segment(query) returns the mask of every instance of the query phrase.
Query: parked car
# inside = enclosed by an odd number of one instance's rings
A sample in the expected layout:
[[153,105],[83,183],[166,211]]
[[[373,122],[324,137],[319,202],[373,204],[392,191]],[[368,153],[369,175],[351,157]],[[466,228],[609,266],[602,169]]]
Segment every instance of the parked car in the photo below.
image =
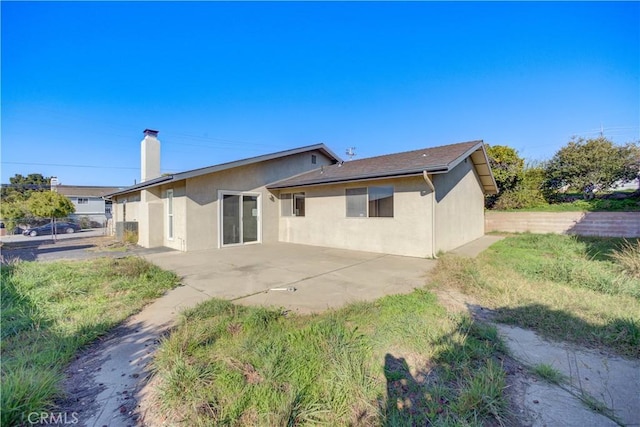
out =
[[[30,228],[23,231],[22,235],[34,237],[40,235],[48,235],[52,234],[52,225],[49,223],[38,227]],[[81,230],[81,228],[79,225],[69,222],[56,222],[55,225],[56,234],[68,233],[68,234],[77,232]]]

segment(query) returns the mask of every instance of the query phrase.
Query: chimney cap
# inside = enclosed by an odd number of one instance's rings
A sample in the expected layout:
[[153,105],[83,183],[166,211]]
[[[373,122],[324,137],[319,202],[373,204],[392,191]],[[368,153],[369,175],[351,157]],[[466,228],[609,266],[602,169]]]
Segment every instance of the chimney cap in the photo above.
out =
[[146,135],[150,136],[155,137],[158,135],[159,131],[150,129],[145,129],[143,133]]

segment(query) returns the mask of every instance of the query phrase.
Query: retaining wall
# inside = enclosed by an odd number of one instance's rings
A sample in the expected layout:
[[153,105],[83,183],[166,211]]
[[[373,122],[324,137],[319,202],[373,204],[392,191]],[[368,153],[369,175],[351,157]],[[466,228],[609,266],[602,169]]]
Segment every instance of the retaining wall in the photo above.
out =
[[570,234],[589,236],[614,237],[640,237],[640,212],[537,212],[505,212],[485,211],[485,233],[494,231]]

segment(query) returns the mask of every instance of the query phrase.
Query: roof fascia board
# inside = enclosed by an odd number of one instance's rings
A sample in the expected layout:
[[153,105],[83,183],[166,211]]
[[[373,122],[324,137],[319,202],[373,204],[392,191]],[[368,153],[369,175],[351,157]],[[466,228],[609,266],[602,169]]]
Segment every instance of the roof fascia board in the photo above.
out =
[[234,168],[271,160],[279,158],[316,150],[325,152],[328,156],[332,157],[337,161],[342,161],[339,157],[335,155],[323,144],[315,144],[309,146],[301,147],[294,149],[277,152],[249,158],[206,167],[179,173],[174,175],[175,179],[178,180],[185,179]]
[[467,158],[477,150],[479,146],[482,147],[484,146],[484,142],[481,140],[461,155],[458,157],[448,165],[450,171],[451,170],[453,169],[465,159]]
[[[313,180],[311,181],[298,183],[294,185],[280,185],[277,183],[265,186],[269,189],[281,189],[302,187],[327,185],[347,183],[385,179],[393,179],[414,176],[422,176],[425,169],[416,170],[412,169],[407,171],[384,174],[370,174],[344,178],[338,178],[327,180]],[[441,174],[449,171],[444,166],[438,169],[427,169],[427,172],[433,174]]]
[[325,182],[315,183],[299,184],[291,186],[279,187],[267,187],[268,189],[273,190],[286,190],[298,188],[314,187],[331,185],[348,184],[360,182],[364,182],[375,181],[383,179],[398,179],[407,177],[422,176],[422,172],[418,173],[414,173],[398,176],[374,177],[368,178],[352,179],[348,179],[339,181]]
[[[493,188],[487,190],[487,194],[498,194],[498,187],[493,174],[491,170],[490,161],[489,163],[488,155],[485,148],[483,143],[481,150],[484,161],[482,165],[482,163],[476,164],[476,167],[484,165],[488,169],[488,174],[483,174],[479,176],[489,176],[491,179],[491,183],[493,186]],[[473,162],[473,157],[472,160]]]
[[104,195],[105,198],[111,198],[111,197],[129,193],[139,191],[157,186],[157,185],[161,185],[173,180],[174,175],[170,175],[162,177],[153,179],[152,182],[147,181],[147,182],[140,183],[130,187],[124,189],[117,192]]
[[166,179],[156,181],[158,178],[152,182],[147,183],[141,183],[122,190],[118,192],[105,195],[106,198],[154,187],[160,185],[208,174],[239,167],[288,156],[316,150],[320,151],[338,162],[343,160],[334,153],[323,143],[316,144],[282,151],[249,158],[206,167],[183,172],[167,176]]

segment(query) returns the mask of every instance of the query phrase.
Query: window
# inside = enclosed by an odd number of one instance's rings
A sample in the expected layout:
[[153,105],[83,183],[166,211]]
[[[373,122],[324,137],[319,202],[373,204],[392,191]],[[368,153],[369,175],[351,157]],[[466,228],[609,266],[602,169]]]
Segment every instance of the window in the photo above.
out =
[[169,240],[173,240],[174,236],[174,225],[173,218],[174,220],[173,205],[173,197],[174,193],[172,189],[168,189],[167,192],[167,237]]
[[381,186],[377,187],[350,188],[346,190],[346,217],[393,217],[393,186]]
[[346,217],[367,217],[367,188],[355,188],[351,189],[346,189]]
[[280,195],[281,203],[281,216],[305,216],[305,193],[285,193]]
[[312,164],[316,164],[317,162],[317,156],[313,154],[311,156],[311,162]]
[[89,200],[88,198],[78,198],[77,200],[77,204],[88,204]]
[[393,186],[385,186],[383,187],[369,187],[369,217],[393,217]]
[[294,216],[305,216],[305,194],[303,193],[295,193],[293,196]]

